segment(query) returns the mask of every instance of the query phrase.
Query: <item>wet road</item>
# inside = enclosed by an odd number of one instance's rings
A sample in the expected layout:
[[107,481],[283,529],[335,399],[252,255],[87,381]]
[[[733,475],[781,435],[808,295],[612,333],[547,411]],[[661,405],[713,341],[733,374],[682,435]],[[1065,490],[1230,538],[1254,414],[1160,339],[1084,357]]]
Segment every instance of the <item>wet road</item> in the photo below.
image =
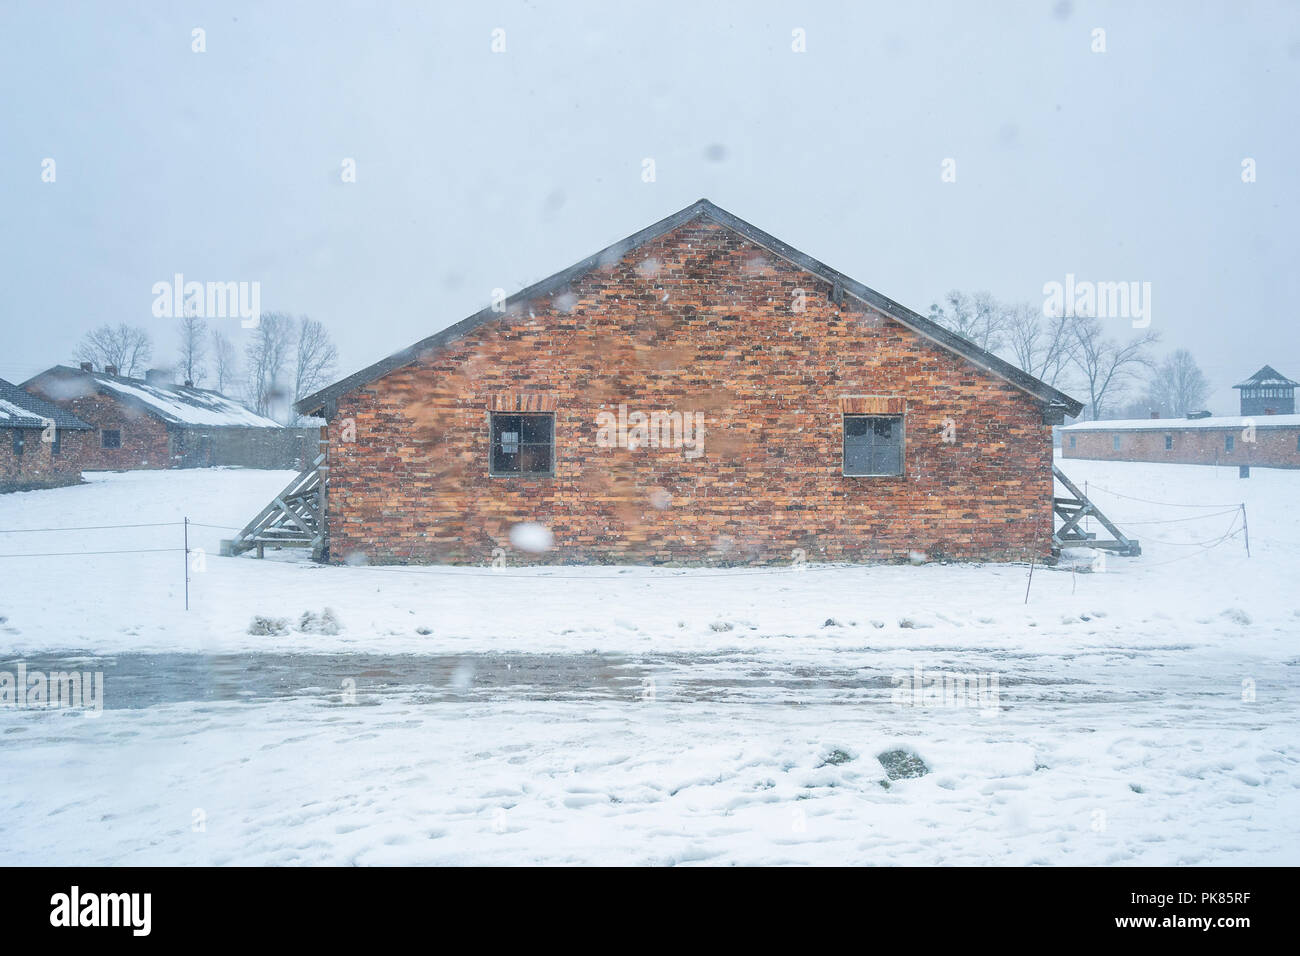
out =
[[824,664],[808,665],[740,653],[626,655],[494,653],[431,655],[180,654],[124,654],[109,656],[40,655],[0,658],[0,671],[14,671],[20,662],[31,672],[104,671],[104,710],[136,709],[181,702],[264,701],[291,697],[361,705],[399,696],[418,703],[504,701],[656,700],[783,704],[888,703],[900,682],[922,666],[925,677],[956,673],[996,677],[1000,710],[1027,702],[1117,703],[1176,694],[1184,705],[1203,695],[1221,696],[1221,676],[1192,673],[1193,667],[1171,668],[1185,648],[1111,648],[1082,659],[1075,655],[976,652],[956,648],[894,649],[888,654],[864,652],[836,655]]
[[29,672],[104,671],[104,709],[138,709],[167,703],[260,700],[291,697],[342,697],[354,693],[359,704],[369,697],[413,693],[429,701],[493,698],[550,700],[630,697],[639,690],[642,678],[635,667],[617,657],[590,654],[565,656],[514,654],[427,656],[401,655],[302,655],[252,654],[213,655],[175,654],[123,654],[106,657],[30,656],[0,660],[0,670],[14,671],[21,661]]

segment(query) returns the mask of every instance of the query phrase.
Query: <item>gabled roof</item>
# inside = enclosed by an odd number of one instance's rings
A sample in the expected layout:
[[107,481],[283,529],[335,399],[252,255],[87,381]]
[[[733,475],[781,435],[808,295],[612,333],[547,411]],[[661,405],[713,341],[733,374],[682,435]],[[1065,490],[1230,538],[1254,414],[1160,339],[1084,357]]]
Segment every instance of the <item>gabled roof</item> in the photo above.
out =
[[567,285],[581,275],[622,258],[632,250],[698,218],[706,218],[729,229],[875,309],[927,339],[959,355],[1050,406],[1055,406],[1071,417],[1080,413],[1083,404],[960,336],[824,264],[702,198],[682,210],[505,299],[506,311],[488,307],[295,403],[300,414],[314,414],[335,399],[415,361],[429,351],[439,349],[480,326],[509,316],[512,306],[522,306],[529,300],[563,291]]
[[57,429],[80,430],[91,430],[92,426],[82,421],[63,408],[34,395],[7,381],[0,379],[0,428],[45,428],[52,421]]
[[1233,386],[1233,388],[1275,387],[1286,386],[1300,386],[1300,383],[1291,381],[1270,366],[1266,365],[1244,381]]
[[144,380],[58,365],[28,380],[24,385],[29,386],[41,380],[42,390],[58,398],[74,398],[84,396],[92,391],[115,397],[172,425],[222,427],[250,427],[283,428],[280,423],[256,413],[230,398],[216,391],[194,387],[151,383]]

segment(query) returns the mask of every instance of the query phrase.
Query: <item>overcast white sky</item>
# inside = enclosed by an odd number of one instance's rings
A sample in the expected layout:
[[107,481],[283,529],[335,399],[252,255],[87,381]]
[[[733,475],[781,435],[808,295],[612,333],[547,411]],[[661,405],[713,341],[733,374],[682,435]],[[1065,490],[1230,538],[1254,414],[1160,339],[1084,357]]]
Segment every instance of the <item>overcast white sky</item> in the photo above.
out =
[[[1298,338],[1300,10],[1296,4],[1234,2],[736,3],[302,3],[4,3],[0,5],[0,325],[0,376],[17,381],[70,355],[83,331],[105,321],[142,324],[155,334],[160,365],[175,351],[174,321],[151,316],[152,285],[180,271],[187,279],[261,282],[263,308],[313,315],[334,333],[346,374],[484,307],[495,286],[514,292],[703,196],[921,313],[951,287],[1040,303],[1044,282],[1078,278],[1152,282],[1152,321],[1169,347],[1191,347],[1216,387],[1211,408],[1236,411],[1230,386],[1266,362],[1300,379]],[[1258,182],[1241,182],[1242,158],[1256,159]],[[954,157],[958,181],[941,183],[940,163]],[[356,159],[357,183],[340,181],[343,159]],[[206,29],[206,53],[191,52],[193,28]],[[41,161],[56,159],[57,181],[41,182]],[[791,51],[793,29],[806,30],[807,53]],[[506,53],[491,52],[493,29],[505,29]],[[1106,30],[1106,53],[1091,52],[1095,27]],[[641,181],[645,157],[655,159],[657,182]]]

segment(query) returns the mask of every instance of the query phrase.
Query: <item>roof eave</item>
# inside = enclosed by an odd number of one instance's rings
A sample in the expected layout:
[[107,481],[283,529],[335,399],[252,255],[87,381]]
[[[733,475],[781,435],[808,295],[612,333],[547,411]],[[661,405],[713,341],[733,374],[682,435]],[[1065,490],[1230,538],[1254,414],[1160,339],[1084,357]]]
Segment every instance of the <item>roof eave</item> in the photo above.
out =
[[[48,419],[27,418],[15,421],[8,421],[0,420],[0,429],[42,430],[49,427],[52,420]],[[75,424],[53,421],[56,431],[92,431],[94,427],[84,423]]]

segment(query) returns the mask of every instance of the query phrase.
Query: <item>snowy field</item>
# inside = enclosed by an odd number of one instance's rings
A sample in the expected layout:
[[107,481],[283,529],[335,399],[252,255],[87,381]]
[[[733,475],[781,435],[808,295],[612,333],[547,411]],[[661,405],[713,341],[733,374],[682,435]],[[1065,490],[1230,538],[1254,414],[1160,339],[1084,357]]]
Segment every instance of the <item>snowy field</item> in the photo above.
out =
[[[626,568],[320,568],[294,552],[221,559],[217,547],[291,477],[287,473],[232,470],[95,474],[78,487],[0,497],[0,669],[104,671],[104,712],[1,709],[0,863],[447,863],[1300,864],[1300,587],[1299,473],[1258,469],[1245,481],[1232,469],[1065,460],[1061,465],[1144,550],[1140,559],[1073,555],[1072,567],[1035,569],[1008,564],[709,570]],[[918,675],[971,677],[945,699],[898,688]],[[899,749],[922,759],[925,776],[890,780],[877,755]],[[207,551],[190,577],[191,610],[185,610],[181,517],[191,518],[190,545]],[[249,634],[254,616],[285,621],[283,634]],[[65,531],[21,530],[161,522],[163,527]],[[1250,523],[1250,558],[1241,532],[1240,503]]]

